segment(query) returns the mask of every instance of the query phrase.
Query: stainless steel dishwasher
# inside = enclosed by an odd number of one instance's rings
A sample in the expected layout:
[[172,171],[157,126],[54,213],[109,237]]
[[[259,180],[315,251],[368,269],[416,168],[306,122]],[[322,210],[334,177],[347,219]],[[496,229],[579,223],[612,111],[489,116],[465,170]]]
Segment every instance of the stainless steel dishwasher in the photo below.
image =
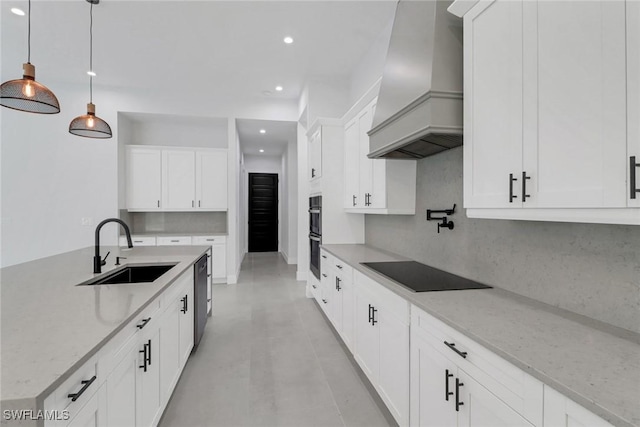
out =
[[208,255],[204,255],[196,262],[194,268],[195,268],[194,295],[194,351],[201,340],[207,320],[207,261]]

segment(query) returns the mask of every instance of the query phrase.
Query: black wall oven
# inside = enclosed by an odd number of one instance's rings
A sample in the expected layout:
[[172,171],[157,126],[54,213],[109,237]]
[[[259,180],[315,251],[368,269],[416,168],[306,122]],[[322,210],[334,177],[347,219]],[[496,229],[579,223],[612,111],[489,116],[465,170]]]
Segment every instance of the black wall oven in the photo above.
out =
[[309,198],[309,218],[310,230],[309,234],[310,244],[310,269],[316,278],[320,281],[320,246],[322,242],[322,196],[315,196]]

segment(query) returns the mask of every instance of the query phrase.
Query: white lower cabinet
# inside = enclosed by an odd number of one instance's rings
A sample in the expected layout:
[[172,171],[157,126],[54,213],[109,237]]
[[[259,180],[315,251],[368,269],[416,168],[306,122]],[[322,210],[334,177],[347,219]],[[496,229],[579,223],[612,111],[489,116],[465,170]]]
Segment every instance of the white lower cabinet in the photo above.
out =
[[550,387],[545,385],[544,388],[544,427],[612,427],[612,425],[603,419],[582,407],[557,391]]
[[132,321],[123,328],[102,348],[45,399],[43,409],[61,414],[65,410],[67,419],[49,420],[45,422],[45,427],[123,426],[149,427],[157,425],[193,347],[194,322],[193,311],[193,269],[191,268],[181,276],[161,295],[153,301]]
[[355,358],[380,395],[389,410],[400,426],[409,425],[409,306],[407,301],[384,288],[361,273],[354,271],[355,295]]
[[412,306],[411,325],[411,426],[453,427],[488,426],[496,427],[542,426],[543,402],[543,385],[519,369],[468,339],[416,307]]

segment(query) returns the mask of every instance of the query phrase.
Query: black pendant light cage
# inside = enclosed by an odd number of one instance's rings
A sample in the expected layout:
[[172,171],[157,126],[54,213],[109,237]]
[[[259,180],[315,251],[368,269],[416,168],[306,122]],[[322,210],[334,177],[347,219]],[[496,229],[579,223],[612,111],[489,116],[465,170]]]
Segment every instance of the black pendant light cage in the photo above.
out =
[[[92,83],[93,75],[90,74],[90,101],[87,105],[87,114],[79,116],[73,119],[69,126],[69,132],[74,135],[91,138],[106,139],[112,137],[112,131],[107,122],[95,115],[95,106],[92,101]],[[93,17],[92,12],[94,4],[99,4],[99,0],[85,0],[91,4],[90,9],[90,72],[93,72],[92,60],[93,40],[92,32],[93,24]]]
[[31,28],[31,0],[29,0],[28,19],[28,54],[27,63],[23,63],[23,78],[12,80],[5,82],[0,85],[0,105],[12,109],[27,112],[43,114],[55,114],[60,112],[60,108],[58,100],[54,93],[45,86],[35,80],[35,68],[30,62]]

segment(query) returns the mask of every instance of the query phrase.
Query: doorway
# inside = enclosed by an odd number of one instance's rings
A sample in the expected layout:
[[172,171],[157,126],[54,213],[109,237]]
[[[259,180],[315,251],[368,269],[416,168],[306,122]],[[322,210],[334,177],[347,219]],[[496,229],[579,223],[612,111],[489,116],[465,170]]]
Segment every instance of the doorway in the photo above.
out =
[[249,173],[248,188],[248,214],[249,232],[248,234],[249,252],[274,252],[278,251],[278,174],[264,173]]

